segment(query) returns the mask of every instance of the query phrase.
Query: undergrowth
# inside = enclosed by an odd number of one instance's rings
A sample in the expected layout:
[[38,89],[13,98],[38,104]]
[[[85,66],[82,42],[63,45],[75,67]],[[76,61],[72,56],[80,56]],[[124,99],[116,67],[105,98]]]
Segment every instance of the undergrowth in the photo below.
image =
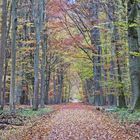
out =
[[136,110],[132,113],[128,111],[129,110],[124,108],[120,109],[117,108],[115,113],[118,117],[120,121],[124,122],[128,121],[126,122],[139,122],[140,120],[140,110]]
[[36,111],[31,110],[33,109],[24,109],[18,112],[19,115],[29,117],[41,116],[53,111],[52,108],[41,108]]

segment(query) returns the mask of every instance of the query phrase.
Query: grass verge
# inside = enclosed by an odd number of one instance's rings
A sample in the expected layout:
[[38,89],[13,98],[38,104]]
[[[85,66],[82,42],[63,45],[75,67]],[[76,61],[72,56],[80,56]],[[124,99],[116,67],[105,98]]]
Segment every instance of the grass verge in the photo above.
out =
[[140,110],[136,110],[132,113],[129,112],[128,109],[124,108],[121,109],[117,108],[115,112],[112,113],[116,115],[117,115],[118,119],[122,122],[128,122],[132,123],[136,122],[140,122]]
[[18,114],[22,116],[31,117],[35,117],[44,115],[49,113],[53,111],[53,109],[51,108],[41,108],[36,111],[31,110],[33,109],[23,109],[20,111],[18,111]]

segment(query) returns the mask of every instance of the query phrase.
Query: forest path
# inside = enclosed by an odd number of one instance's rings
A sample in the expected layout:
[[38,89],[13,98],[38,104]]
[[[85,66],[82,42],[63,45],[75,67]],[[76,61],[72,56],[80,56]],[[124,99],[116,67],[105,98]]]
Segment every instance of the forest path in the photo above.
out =
[[55,105],[51,105],[51,106],[54,110],[53,112],[47,115],[44,114],[44,115],[32,121],[29,125],[30,126],[26,126],[22,129],[20,129],[20,133],[16,133],[14,136],[6,140],[140,140],[140,131],[135,132],[133,128],[131,128],[128,126],[122,126],[117,120],[103,112],[99,111],[94,107],[89,105],[85,105],[81,103],[68,103],[70,104]]
[[115,120],[103,114],[102,112],[98,111],[93,107],[92,106],[75,103],[75,104],[64,105],[60,106],[56,106],[56,108],[59,108],[59,111],[53,116],[51,120],[52,124],[47,140],[134,140],[137,139],[127,133],[126,129],[122,126]]

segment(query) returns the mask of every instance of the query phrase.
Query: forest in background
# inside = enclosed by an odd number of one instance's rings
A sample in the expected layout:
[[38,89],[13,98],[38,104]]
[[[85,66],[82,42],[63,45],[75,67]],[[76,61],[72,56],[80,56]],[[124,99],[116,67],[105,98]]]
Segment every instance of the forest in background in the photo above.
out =
[[114,0],[116,1],[108,0],[40,0],[1,0],[0,3],[1,6],[0,11],[0,92],[0,101],[1,109],[4,109],[5,104],[9,106],[12,113],[16,112],[16,106],[23,104],[32,106],[33,110],[38,110],[38,106],[42,108],[46,105],[53,104],[67,103],[71,97],[71,90],[74,84],[79,83],[77,84],[78,92],[76,97],[85,102],[98,106],[117,106],[121,108],[129,107],[132,110],[140,108],[140,26],[140,0]]

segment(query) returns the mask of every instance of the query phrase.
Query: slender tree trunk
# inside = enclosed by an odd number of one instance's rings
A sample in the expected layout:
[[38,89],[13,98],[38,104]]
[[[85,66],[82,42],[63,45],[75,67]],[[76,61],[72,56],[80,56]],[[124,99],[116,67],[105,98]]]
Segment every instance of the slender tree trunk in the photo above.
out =
[[46,34],[44,34],[44,40],[42,48],[42,62],[41,66],[42,64],[41,69],[41,107],[44,107],[44,99],[45,95],[44,97],[45,91],[45,76],[46,62],[46,57],[47,45],[47,41]]
[[[63,79],[65,78],[63,77],[63,71],[61,67],[60,70],[58,70],[58,103],[62,103],[62,94],[63,94]],[[62,67],[62,66],[61,66]]]
[[[90,94],[88,90],[87,83],[87,79],[86,79],[83,84],[85,95],[85,102],[91,103],[90,98]],[[93,85],[93,82],[92,83]]]
[[15,113],[15,78],[16,62],[16,39],[17,23],[17,2],[16,0],[12,0],[12,36],[11,34],[12,38],[11,41],[12,39],[11,56],[12,61],[11,76],[10,91],[10,109],[11,113]]
[[54,103],[56,103],[57,99],[56,87],[56,83],[55,74],[54,72],[53,81],[53,86],[54,98]]
[[34,54],[34,89],[33,104],[33,110],[38,110],[38,99],[39,85],[39,54],[40,40],[40,32],[39,27],[36,27],[36,41],[37,43]]
[[0,89],[1,103],[1,109],[3,109],[3,105],[2,105],[4,100],[2,92],[2,87],[3,81],[2,83],[3,79],[2,81],[3,77],[3,69],[5,54],[5,49],[7,46],[7,0],[3,0],[2,3],[2,20],[1,33],[2,31],[1,37],[0,52]]
[[[129,59],[130,63],[130,74],[132,89],[132,110],[138,108],[140,108],[140,56],[135,55],[135,54],[140,52],[140,25],[139,27],[140,19],[140,3],[137,1],[129,0],[128,5],[128,22],[129,26],[128,31],[128,39],[130,55]],[[133,25],[134,24],[136,25]]]
[[[6,88],[6,81],[8,70],[8,64],[10,57],[11,53],[10,55],[9,46],[8,48],[7,43],[6,41],[5,50],[5,64],[4,71],[3,86],[3,95],[2,96],[3,100],[2,98],[3,102],[1,104],[2,107],[1,108],[3,109],[5,104],[5,100]],[[12,7],[10,2],[9,0],[7,5],[10,7],[8,22],[7,29],[7,38],[8,40],[9,36],[11,25],[11,15]],[[7,13],[8,15],[8,10]]]
[[[46,104],[50,103],[49,102],[49,98],[48,95],[50,86],[50,82],[51,72],[49,61],[47,64],[46,73],[46,92],[44,98],[45,105]],[[51,57],[50,56],[50,58],[51,58]]]
[[61,69],[60,82],[60,103],[62,103],[63,99],[62,100],[64,92],[63,93],[63,88],[64,84],[63,86],[64,82],[64,74],[62,69]]
[[[41,70],[41,98],[40,103],[41,107],[44,107],[44,99],[45,95],[44,97],[45,91],[45,86],[46,88],[45,84],[46,86],[45,82],[45,78],[46,74],[45,75],[46,65],[46,55],[47,51],[46,53],[47,49],[47,37],[45,28],[47,27],[44,27],[43,26],[44,31],[43,29],[43,36],[42,51],[42,55]],[[41,18],[42,16],[43,25],[45,26],[45,23],[44,23],[46,16],[44,15],[46,15],[45,11],[46,13],[45,8],[45,1],[44,0],[42,1],[41,10],[41,16],[42,14]]]
[[60,74],[59,76],[60,72],[59,74],[59,69],[57,69],[57,94],[58,92],[57,97],[57,104],[61,103],[60,102]]
[[70,98],[70,93],[71,87],[70,80],[68,80],[68,91],[67,102],[69,102]]
[[3,87],[3,91],[1,103],[1,107],[3,110],[5,103],[5,99],[6,85],[6,80],[8,69],[8,58],[4,58],[6,59],[5,62],[4,73],[4,77],[3,84],[4,82]]
[[33,103],[33,110],[38,110],[39,101],[38,100],[39,84],[39,50],[41,43],[41,38],[42,22],[43,22],[42,19],[42,13],[43,15],[42,10],[43,0],[42,0],[35,2],[33,0],[33,14],[36,34],[36,46],[34,54],[34,88]]

